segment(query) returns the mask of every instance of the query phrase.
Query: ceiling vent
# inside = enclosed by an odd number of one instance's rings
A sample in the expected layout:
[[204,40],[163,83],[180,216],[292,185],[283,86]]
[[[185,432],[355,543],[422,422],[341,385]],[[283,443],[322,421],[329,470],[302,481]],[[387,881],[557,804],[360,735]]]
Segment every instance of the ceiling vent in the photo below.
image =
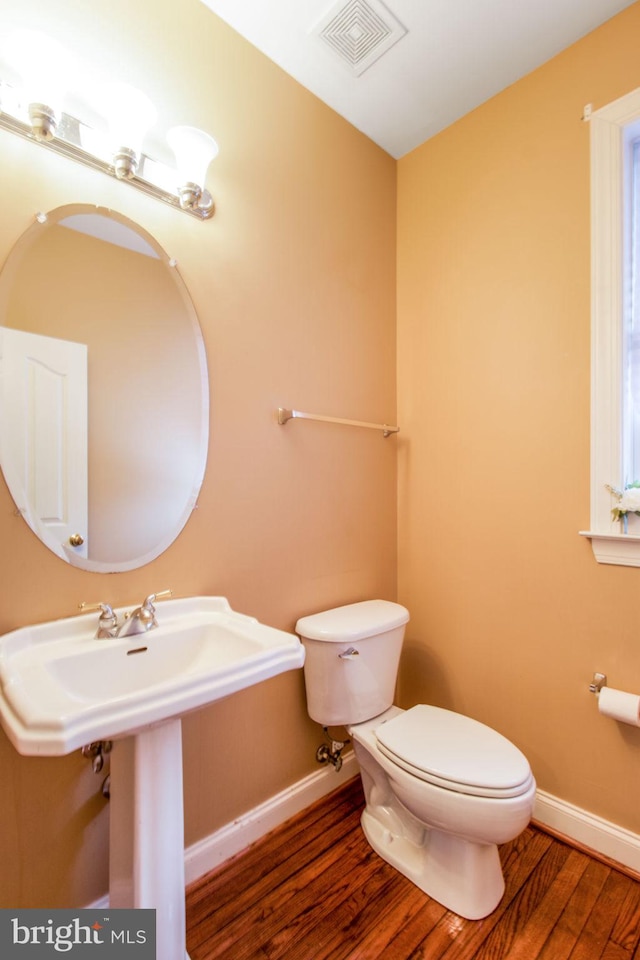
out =
[[360,76],[366,70],[407,33],[406,29],[379,0],[340,0],[311,31],[318,36],[347,65],[354,76]]

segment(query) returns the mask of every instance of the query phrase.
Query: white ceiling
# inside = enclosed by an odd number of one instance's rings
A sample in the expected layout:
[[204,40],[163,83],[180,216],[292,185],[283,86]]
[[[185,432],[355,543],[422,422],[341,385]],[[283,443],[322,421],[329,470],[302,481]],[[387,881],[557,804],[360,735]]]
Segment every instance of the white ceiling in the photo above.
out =
[[[202,0],[211,10],[298,81],[397,159],[529,72],[634,2],[630,0],[383,0],[305,0]],[[332,46],[318,34],[317,26],[333,19]],[[393,28],[398,21],[401,31],[383,40],[387,27]],[[333,16],[348,6],[343,18],[335,21]],[[369,39],[369,57],[363,57],[362,49]],[[354,66],[359,64],[365,71],[355,76]],[[336,47],[347,52],[347,58],[336,53]]]

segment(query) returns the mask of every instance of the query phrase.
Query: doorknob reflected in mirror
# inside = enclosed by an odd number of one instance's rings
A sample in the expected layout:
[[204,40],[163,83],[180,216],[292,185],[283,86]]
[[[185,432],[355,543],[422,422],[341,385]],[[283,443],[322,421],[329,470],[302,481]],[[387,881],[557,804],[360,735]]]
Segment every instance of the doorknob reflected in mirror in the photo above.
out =
[[83,537],[78,533],[77,533],[69,537],[69,544],[74,547],[81,546],[84,542]]

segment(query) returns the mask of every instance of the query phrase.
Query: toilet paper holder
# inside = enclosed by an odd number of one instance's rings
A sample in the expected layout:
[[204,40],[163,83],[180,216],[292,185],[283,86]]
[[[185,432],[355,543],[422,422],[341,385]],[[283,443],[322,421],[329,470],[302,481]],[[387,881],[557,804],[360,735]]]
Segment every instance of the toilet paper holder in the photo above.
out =
[[607,685],[607,676],[604,674],[596,672],[593,676],[593,680],[589,686],[590,692],[597,694],[601,691],[602,687]]

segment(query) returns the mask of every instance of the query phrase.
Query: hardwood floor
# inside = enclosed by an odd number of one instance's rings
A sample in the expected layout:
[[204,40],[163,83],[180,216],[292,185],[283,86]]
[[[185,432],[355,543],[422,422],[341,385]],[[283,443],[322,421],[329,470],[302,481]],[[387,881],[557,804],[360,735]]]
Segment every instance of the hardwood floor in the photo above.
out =
[[506,883],[506,894],[496,911],[482,921],[466,921],[446,910],[380,859],[369,847],[358,824],[364,802],[358,778],[295,817],[187,889],[187,946],[192,960],[442,960],[640,960],[640,883],[608,864],[594,859],[533,826],[511,843],[500,848]]

